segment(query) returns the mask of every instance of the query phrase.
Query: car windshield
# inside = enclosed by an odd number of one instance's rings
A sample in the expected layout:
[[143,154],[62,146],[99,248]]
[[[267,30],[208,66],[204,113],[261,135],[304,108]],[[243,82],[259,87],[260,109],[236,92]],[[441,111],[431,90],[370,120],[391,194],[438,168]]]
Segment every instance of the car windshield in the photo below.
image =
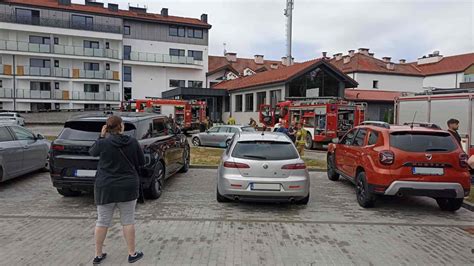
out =
[[244,132],[255,132],[256,130],[255,128],[248,126],[250,127],[243,127],[240,129]]
[[260,141],[242,141],[237,143],[232,153],[232,157],[245,159],[266,160],[286,160],[295,159],[299,158],[298,154],[292,143],[288,142],[261,141]]
[[[66,122],[63,130],[59,136],[58,139],[75,140],[95,140],[99,137],[102,127],[105,123],[105,121],[72,121],[70,122]],[[134,125],[129,123],[125,123],[125,135],[134,136],[136,129]]]
[[14,116],[14,114],[12,114],[0,113],[0,118],[13,118]]
[[397,132],[391,133],[390,138],[390,142],[391,146],[404,151],[413,152],[450,152],[456,149],[457,145],[449,133],[439,132],[415,132],[406,131],[402,132]]

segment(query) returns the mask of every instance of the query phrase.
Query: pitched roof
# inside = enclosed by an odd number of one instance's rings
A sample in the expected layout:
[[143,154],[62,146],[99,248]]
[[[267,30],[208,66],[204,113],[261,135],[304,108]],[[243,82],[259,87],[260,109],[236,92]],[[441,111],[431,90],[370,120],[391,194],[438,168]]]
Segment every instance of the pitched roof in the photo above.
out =
[[337,73],[344,77],[345,80],[354,86],[357,86],[357,82],[346,75],[333,66],[326,60],[319,58],[305,62],[296,64],[286,67],[257,73],[253,75],[242,77],[236,79],[224,81],[217,84],[212,88],[221,89],[234,90],[253,87],[266,85],[280,83],[289,81],[293,78],[297,77],[316,67],[320,65],[325,65]]
[[57,9],[70,11],[74,11],[98,14],[102,15],[115,16],[132,19],[146,20],[155,22],[183,24],[206,28],[211,28],[211,25],[195,18],[189,18],[173,16],[163,16],[159,14],[149,13],[142,13],[133,11],[125,10],[112,11],[105,7],[70,3],[70,5],[60,5],[57,0],[5,0],[1,2],[7,3],[23,5],[32,7],[45,8]]
[[[239,75],[243,75],[243,71],[247,68],[249,68],[255,72],[261,71],[261,68],[266,68],[267,70],[271,70],[271,64],[277,64],[279,68],[286,67],[281,61],[271,60],[264,60],[263,64],[257,64],[254,59],[244,58],[237,58],[237,62],[229,62],[225,56],[208,56],[208,71],[207,75],[211,75],[215,73],[228,68],[231,71]],[[238,72],[236,73],[234,71],[234,70]]]
[[338,68],[345,73],[362,72],[384,74],[406,75],[415,76],[423,76],[420,70],[408,63],[404,64],[400,64],[394,63],[394,69],[392,70],[387,69],[387,63],[377,58],[360,53],[355,53],[354,56],[350,57],[350,61],[348,63],[344,63],[344,59],[337,60],[333,58],[329,61]]
[[388,102],[392,102],[396,99],[395,98],[403,96],[405,94],[404,92],[394,91],[375,90],[353,89],[346,89],[344,98],[347,100],[356,101],[371,101]]
[[425,76],[444,74],[450,73],[463,72],[472,65],[474,64],[474,52],[465,54],[450,56],[443,57],[439,62],[419,65],[415,62],[409,63],[420,70]]

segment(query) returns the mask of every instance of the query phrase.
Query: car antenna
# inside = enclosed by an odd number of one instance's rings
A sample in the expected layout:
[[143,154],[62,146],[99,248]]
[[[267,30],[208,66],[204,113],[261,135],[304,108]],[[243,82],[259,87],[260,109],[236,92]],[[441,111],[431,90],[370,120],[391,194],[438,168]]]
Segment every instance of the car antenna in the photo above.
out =
[[410,127],[413,131],[414,122],[416,117],[417,111],[415,111],[412,122],[410,126]]

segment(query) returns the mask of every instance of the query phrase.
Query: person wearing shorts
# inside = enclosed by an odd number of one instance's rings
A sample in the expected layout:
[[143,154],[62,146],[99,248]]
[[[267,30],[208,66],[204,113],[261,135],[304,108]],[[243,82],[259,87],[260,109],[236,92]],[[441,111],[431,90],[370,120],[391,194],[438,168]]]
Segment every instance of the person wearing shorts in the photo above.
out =
[[94,196],[97,207],[98,218],[96,223],[95,232],[96,249],[93,264],[99,264],[105,259],[107,254],[103,252],[103,246],[107,234],[108,228],[112,226],[112,220],[115,209],[119,209],[120,213],[120,218],[123,229],[123,234],[128,247],[128,262],[133,263],[139,260],[143,257],[143,253],[135,250],[135,208],[139,192],[139,180],[138,169],[143,166],[145,161],[143,152],[137,140],[134,138],[123,134],[125,126],[121,118],[115,115],[108,118],[106,124],[102,128],[99,139],[96,141],[89,151],[90,155],[99,158],[94,188]]

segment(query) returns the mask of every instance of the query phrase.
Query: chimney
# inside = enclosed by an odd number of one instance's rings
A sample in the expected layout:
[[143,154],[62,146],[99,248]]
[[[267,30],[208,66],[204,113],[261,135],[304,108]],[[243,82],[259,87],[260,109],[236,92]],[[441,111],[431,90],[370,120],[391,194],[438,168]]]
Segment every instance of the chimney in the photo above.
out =
[[208,21],[208,15],[206,14],[202,14],[201,17],[201,21],[205,23],[209,22]]
[[256,64],[263,64],[264,62],[264,55],[254,55],[254,60]]
[[348,54],[351,58],[352,57],[355,55],[355,50],[348,50]]
[[117,4],[109,3],[108,6],[108,10],[113,11],[115,12],[119,10],[119,5]]
[[168,16],[168,8],[162,8],[161,11],[161,16],[166,17]]
[[104,7],[104,3],[98,2],[95,1],[97,0],[85,0],[85,5],[87,6],[91,6]]
[[370,57],[374,57],[374,53],[370,53],[368,54]]
[[391,61],[391,57],[384,57],[382,58],[385,63],[390,63]]
[[229,52],[225,53],[225,56],[228,62],[236,62],[237,60],[237,54],[235,53],[234,53]]
[[406,59],[400,59],[399,62],[401,64],[405,64],[406,63]]
[[278,64],[274,63],[273,62],[270,66],[271,69],[277,69],[278,68]]
[[386,68],[389,70],[394,70],[395,66],[396,65],[392,62],[388,62],[386,65]]
[[327,52],[322,52],[322,56],[324,60],[325,59],[327,58]]
[[341,59],[342,59],[342,53],[338,53],[333,55],[335,60],[337,61]]
[[129,6],[129,11],[130,11],[138,13],[143,13],[143,14],[147,13],[147,7],[140,7],[136,6],[138,7]]
[[358,52],[365,55],[369,55],[369,48],[360,48],[359,47]]
[[67,5],[67,6],[71,5],[71,0],[58,0],[58,4],[61,5]]
[[343,63],[345,64],[350,62],[351,56],[350,55],[346,55],[344,56],[343,57]]
[[434,51],[433,53],[428,55],[429,56],[424,56],[420,58],[418,58],[417,65],[420,65],[432,63],[436,63],[442,60],[443,58],[439,51]]

